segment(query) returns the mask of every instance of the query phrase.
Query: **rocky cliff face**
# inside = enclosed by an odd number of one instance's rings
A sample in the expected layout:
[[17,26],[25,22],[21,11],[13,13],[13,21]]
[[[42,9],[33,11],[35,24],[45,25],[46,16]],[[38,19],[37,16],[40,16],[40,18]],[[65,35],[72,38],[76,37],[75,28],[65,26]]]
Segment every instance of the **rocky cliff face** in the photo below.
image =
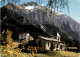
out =
[[[25,18],[27,18],[29,21],[31,23],[36,26],[40,25],[38,26],[43,30],[47,32],[45,25],[49,25],[54,26],[58,28],[63,32],[69,36],[70,37],[74,39],[78,39],[77,40],[79,39],[80,29],[80,24],[74,20],[69,16],[66,15],[62,13],[60,13],[56,11],[54,13],[54,10],[46,7],[44,6],[39,5],[33,2],[29,2],[31,3],[27,3],[20,5],[14,6],[16,5],[10,4],[6,5],[7,8],[11,10],[15,9],[14,10],[15,12],[24,17],[26,17],[24,18],[24,22],[22,23],[25,25],[26,24],[25,20],[26,20]],[[52,30],[50,26],[49,28],[51,30]]]

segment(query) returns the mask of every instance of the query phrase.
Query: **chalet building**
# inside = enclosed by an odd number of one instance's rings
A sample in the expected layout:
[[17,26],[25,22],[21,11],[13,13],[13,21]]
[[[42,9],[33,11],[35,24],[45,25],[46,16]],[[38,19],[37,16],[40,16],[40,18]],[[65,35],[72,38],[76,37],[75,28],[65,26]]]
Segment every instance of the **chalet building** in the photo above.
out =
[[28,41],[26,40],[31,40],[35,39],[31,36],[30,35],[29,33],[23,33],[19,34],[19,41],[26,39],[24,40]]
[[43,37],[39,36],[39,38],[37,40],[36,38],[37,46],[38,44],[41,49],[39,50],[43,51],[47,50],[48,51],[52,50],[57,51],[65,51],[66,49],[66,45],[61,42],[59,33],[57,33],[56,36],[55,36],[51,38]]

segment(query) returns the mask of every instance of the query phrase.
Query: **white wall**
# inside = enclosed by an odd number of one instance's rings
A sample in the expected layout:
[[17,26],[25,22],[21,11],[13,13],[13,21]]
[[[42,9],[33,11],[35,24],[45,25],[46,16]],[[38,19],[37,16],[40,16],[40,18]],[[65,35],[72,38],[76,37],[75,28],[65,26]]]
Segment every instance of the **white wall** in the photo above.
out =
[[65,50],[65,47],[63,45],[62,49]]
[[24,39],[28,40],[26,39],[28,39],[30,35],[28,34],[22,34],[20,35],[19,36],[19,40]]
[[[54,51],[59,50],[60,50],[60,44],[59,43],[55,43],[55,48],[53,49]],[[58,44],[58,48],[57,46]]]
[[[51,42],[47,41],[46,41],[45,45],[45,49],[48,50],[50,50],[51,44]],[[49,43],[49,47],[48,45]]]
[[[65,46],[62,46],[62,49],[60,49],[60,43],[54,43],[55,47],[53,50],[56,51],[56,50],[59,51],[65,51]],[[45,50],[50,50],[51,44],[51,42],[47,41],[45,43]],[[49,43],[49,47],[48,45]],[[58,44],[58,48],[57,46]]]

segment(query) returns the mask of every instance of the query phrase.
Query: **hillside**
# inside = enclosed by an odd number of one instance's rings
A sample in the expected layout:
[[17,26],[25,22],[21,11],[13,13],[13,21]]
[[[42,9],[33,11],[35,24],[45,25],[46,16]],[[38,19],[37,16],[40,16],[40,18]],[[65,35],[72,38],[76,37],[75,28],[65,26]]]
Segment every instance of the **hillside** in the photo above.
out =
[[[17,39],[18,39],[18,35],[23,32],[25,32],[29,33],[34,37],[36,37],[40,35],[47,36],[45,35],[49,36],[47,33],[40,29],[31,24],[26,18],[26,22],[25,20],[26,24],[24,26],[23,20],[24,22],[24,17],[21,16],[11,10],[7,9],[6,7],[2,7],[1,10],[2,11],[1,14],[2,18],[1,16],[2,21],[1,19],[2,23],[1,24],[1,31],[5,30],[3,29],[7,30],[8,29],[12,31],[13,33],[12,38]],[[4,13],[4,14],[3,15],[3,13]],[[32,29],[33,29],[33,30],[32,31]]]

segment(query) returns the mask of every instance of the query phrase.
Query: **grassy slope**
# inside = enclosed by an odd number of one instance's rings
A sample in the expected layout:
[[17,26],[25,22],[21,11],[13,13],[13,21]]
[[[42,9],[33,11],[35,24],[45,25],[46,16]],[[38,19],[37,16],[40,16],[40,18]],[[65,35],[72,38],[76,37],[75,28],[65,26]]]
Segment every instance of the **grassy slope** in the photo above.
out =
[[1,47],[0,49],[0,56],[1,54]]
[[[50,52],[46,54],[41,53],[40,55],[40,53],[36,54],[35,53],[36,57],[78,57],[79,55],[78,54],[74,52],[64,51],[53,51],[51,52]],[[26,56],[33,57],[31,54],[22,53],[22,55],[24,55],[26,57]]]
[[[35,57],[78,57],[80,55],[74,52],[64,51],[52,51],[44,54],[42,53],[38,53],[34,54],[37,56]],[[34,57],[29,53],[22,53],[21,51],[21,57],[25,56],[26,57]],[[1,51],[1,47],[0,49]],[[1,52],[0,54],[1,56]]]
[[[79,55],[78,54],[74,52],[64,51],[52,51],[54,52],[50,52],[47,54],[42,54],[44,53],[39,54],[41,53],[36,54],[35,53],[36,57],[78,57]],[[34,57],[30,54],[24,53],[21,53],[22,56],[29,57]]]
[[36,54],[37,57],[66,57],[64,56],[69,57],[78,57],[79,55],[78,54],[74,52],[64,51],[51,51],[53,52],[49,52],[48,54]]

